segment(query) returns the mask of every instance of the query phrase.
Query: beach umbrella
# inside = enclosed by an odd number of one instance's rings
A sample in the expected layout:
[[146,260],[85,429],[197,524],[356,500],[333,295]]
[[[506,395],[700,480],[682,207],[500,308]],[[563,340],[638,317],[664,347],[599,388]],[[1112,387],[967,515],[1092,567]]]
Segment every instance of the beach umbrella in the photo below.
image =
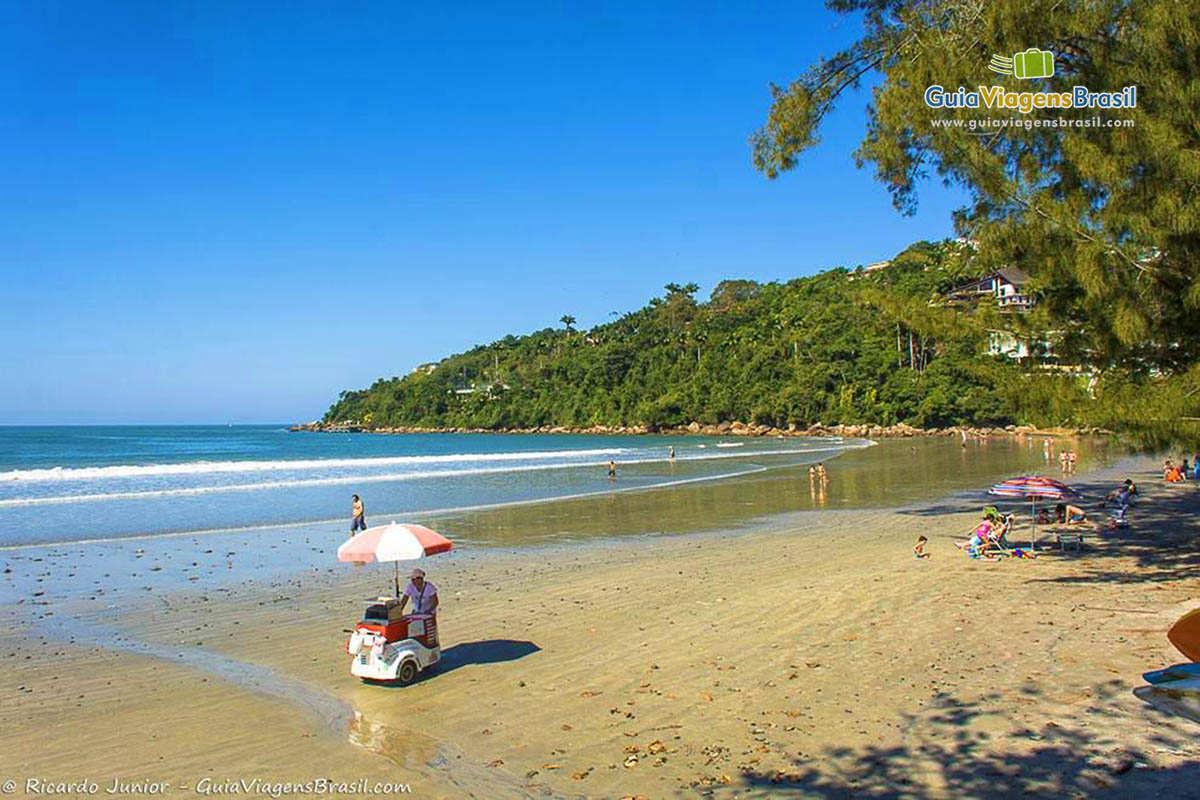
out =
[[417,524],[392,522],[386,525],[371,527],[360,533],[352,536],[338,547],[337,554],[339,562],[395,562],[395,594],[399,597],[399,571],[398,562],[417,560],[452,550],[453,544],[449,539],[426,527]]
[[1031,550],[1035,549],[1036,537],[1036,504],[1038,500],[1060,500],[1077,497],[1079,493],[1067,484],[1057,480],[1038,475],[1012,478],[992,486],[989,490],[989,494],[1023,500],[1028,499],[1031,504]]

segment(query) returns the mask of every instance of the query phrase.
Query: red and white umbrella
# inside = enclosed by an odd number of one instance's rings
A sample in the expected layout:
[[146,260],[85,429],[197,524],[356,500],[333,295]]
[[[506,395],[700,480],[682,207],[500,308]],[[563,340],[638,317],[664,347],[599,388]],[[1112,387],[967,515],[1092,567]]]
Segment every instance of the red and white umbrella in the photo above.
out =
[[398,581],[399,577],[398,562],[415,560],[453,550],[453,542],[427,527],[410,523],[402,524],[393,522],[387,525],[372,527],[350,538],[338,547],[337,556],[339,561],[360,563],[371,562],[397,562],[395,579],[397,595],[399,591]]
[[337,549],[338,560],[342,562],[386,562],[415,560],[452,550],[453,544],[449,539],[426,527],[414,524],[393,522],[387,525],[371,527],[359,534],[352,536]]

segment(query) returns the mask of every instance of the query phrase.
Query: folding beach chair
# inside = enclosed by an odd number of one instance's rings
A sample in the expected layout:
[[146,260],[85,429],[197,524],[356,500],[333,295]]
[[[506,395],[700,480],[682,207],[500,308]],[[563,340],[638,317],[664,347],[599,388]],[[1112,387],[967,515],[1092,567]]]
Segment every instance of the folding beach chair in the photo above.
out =
[[1015,548],[1008,540],[1007,536],[1012,529],[1014,524],[1014,514],[1007,514],[1002,517],[1002,522],[997,531],[994,535],[990,537],[990,543],[987,549],[996,554],[1004,556],[1013,556]]
[[997,526],[994,522],[985,543],[979,548],[978,557],[992,556],[999,557],[1009,557],[1015,555],[1014,548],[1007,540],[1007,536],[1013,525],[1013,514],[1002,516],[1002,522]]

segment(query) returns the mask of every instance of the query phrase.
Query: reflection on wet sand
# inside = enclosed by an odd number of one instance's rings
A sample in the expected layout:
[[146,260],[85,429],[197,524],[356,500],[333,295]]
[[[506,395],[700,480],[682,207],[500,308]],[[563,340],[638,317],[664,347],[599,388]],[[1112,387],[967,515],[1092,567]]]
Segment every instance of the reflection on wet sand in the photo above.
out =
[[[457,536],[481,545],[511,546],[596,537],[674,533],[736,528],[772,515],[801,511],[905,505],[961,491],[981,489],[1004,477],[1045,471],[1041,452],[1028,437],[968,440],[964,449],[956,438],[885,440],[874,447],[848,451],[830,462],[824,480],[806,464],[774,468],[741,477],[675,486],[667,489],[613,493],[565,501],[442,515],[429,522],[432,528],[454,531]],[[1104,439],[1077,439],[1068,446],[1078,452],[1081,471],[1108,465],[1118,452]]]

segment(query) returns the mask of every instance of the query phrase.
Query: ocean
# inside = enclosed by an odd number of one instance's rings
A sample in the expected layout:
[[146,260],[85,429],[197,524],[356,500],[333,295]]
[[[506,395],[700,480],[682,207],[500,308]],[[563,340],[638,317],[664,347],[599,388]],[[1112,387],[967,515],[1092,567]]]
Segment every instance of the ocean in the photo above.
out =
[[[138,426],[0,427],[0,547],[66,543],[168,534],[240,531],[322,523],[348,525],[352,493],[363,496],[369,525],[398,519],[417,519],[559,499],[596,497],[744,479],[832,459],[873,445],[864,439],[724,439],[672,436],[518,435],[492,434],[415,434],[405,435],[292,433],[281,425],[250,426]],[[617,463],[618,478],[610,481],[605,465],[611,460]]]

